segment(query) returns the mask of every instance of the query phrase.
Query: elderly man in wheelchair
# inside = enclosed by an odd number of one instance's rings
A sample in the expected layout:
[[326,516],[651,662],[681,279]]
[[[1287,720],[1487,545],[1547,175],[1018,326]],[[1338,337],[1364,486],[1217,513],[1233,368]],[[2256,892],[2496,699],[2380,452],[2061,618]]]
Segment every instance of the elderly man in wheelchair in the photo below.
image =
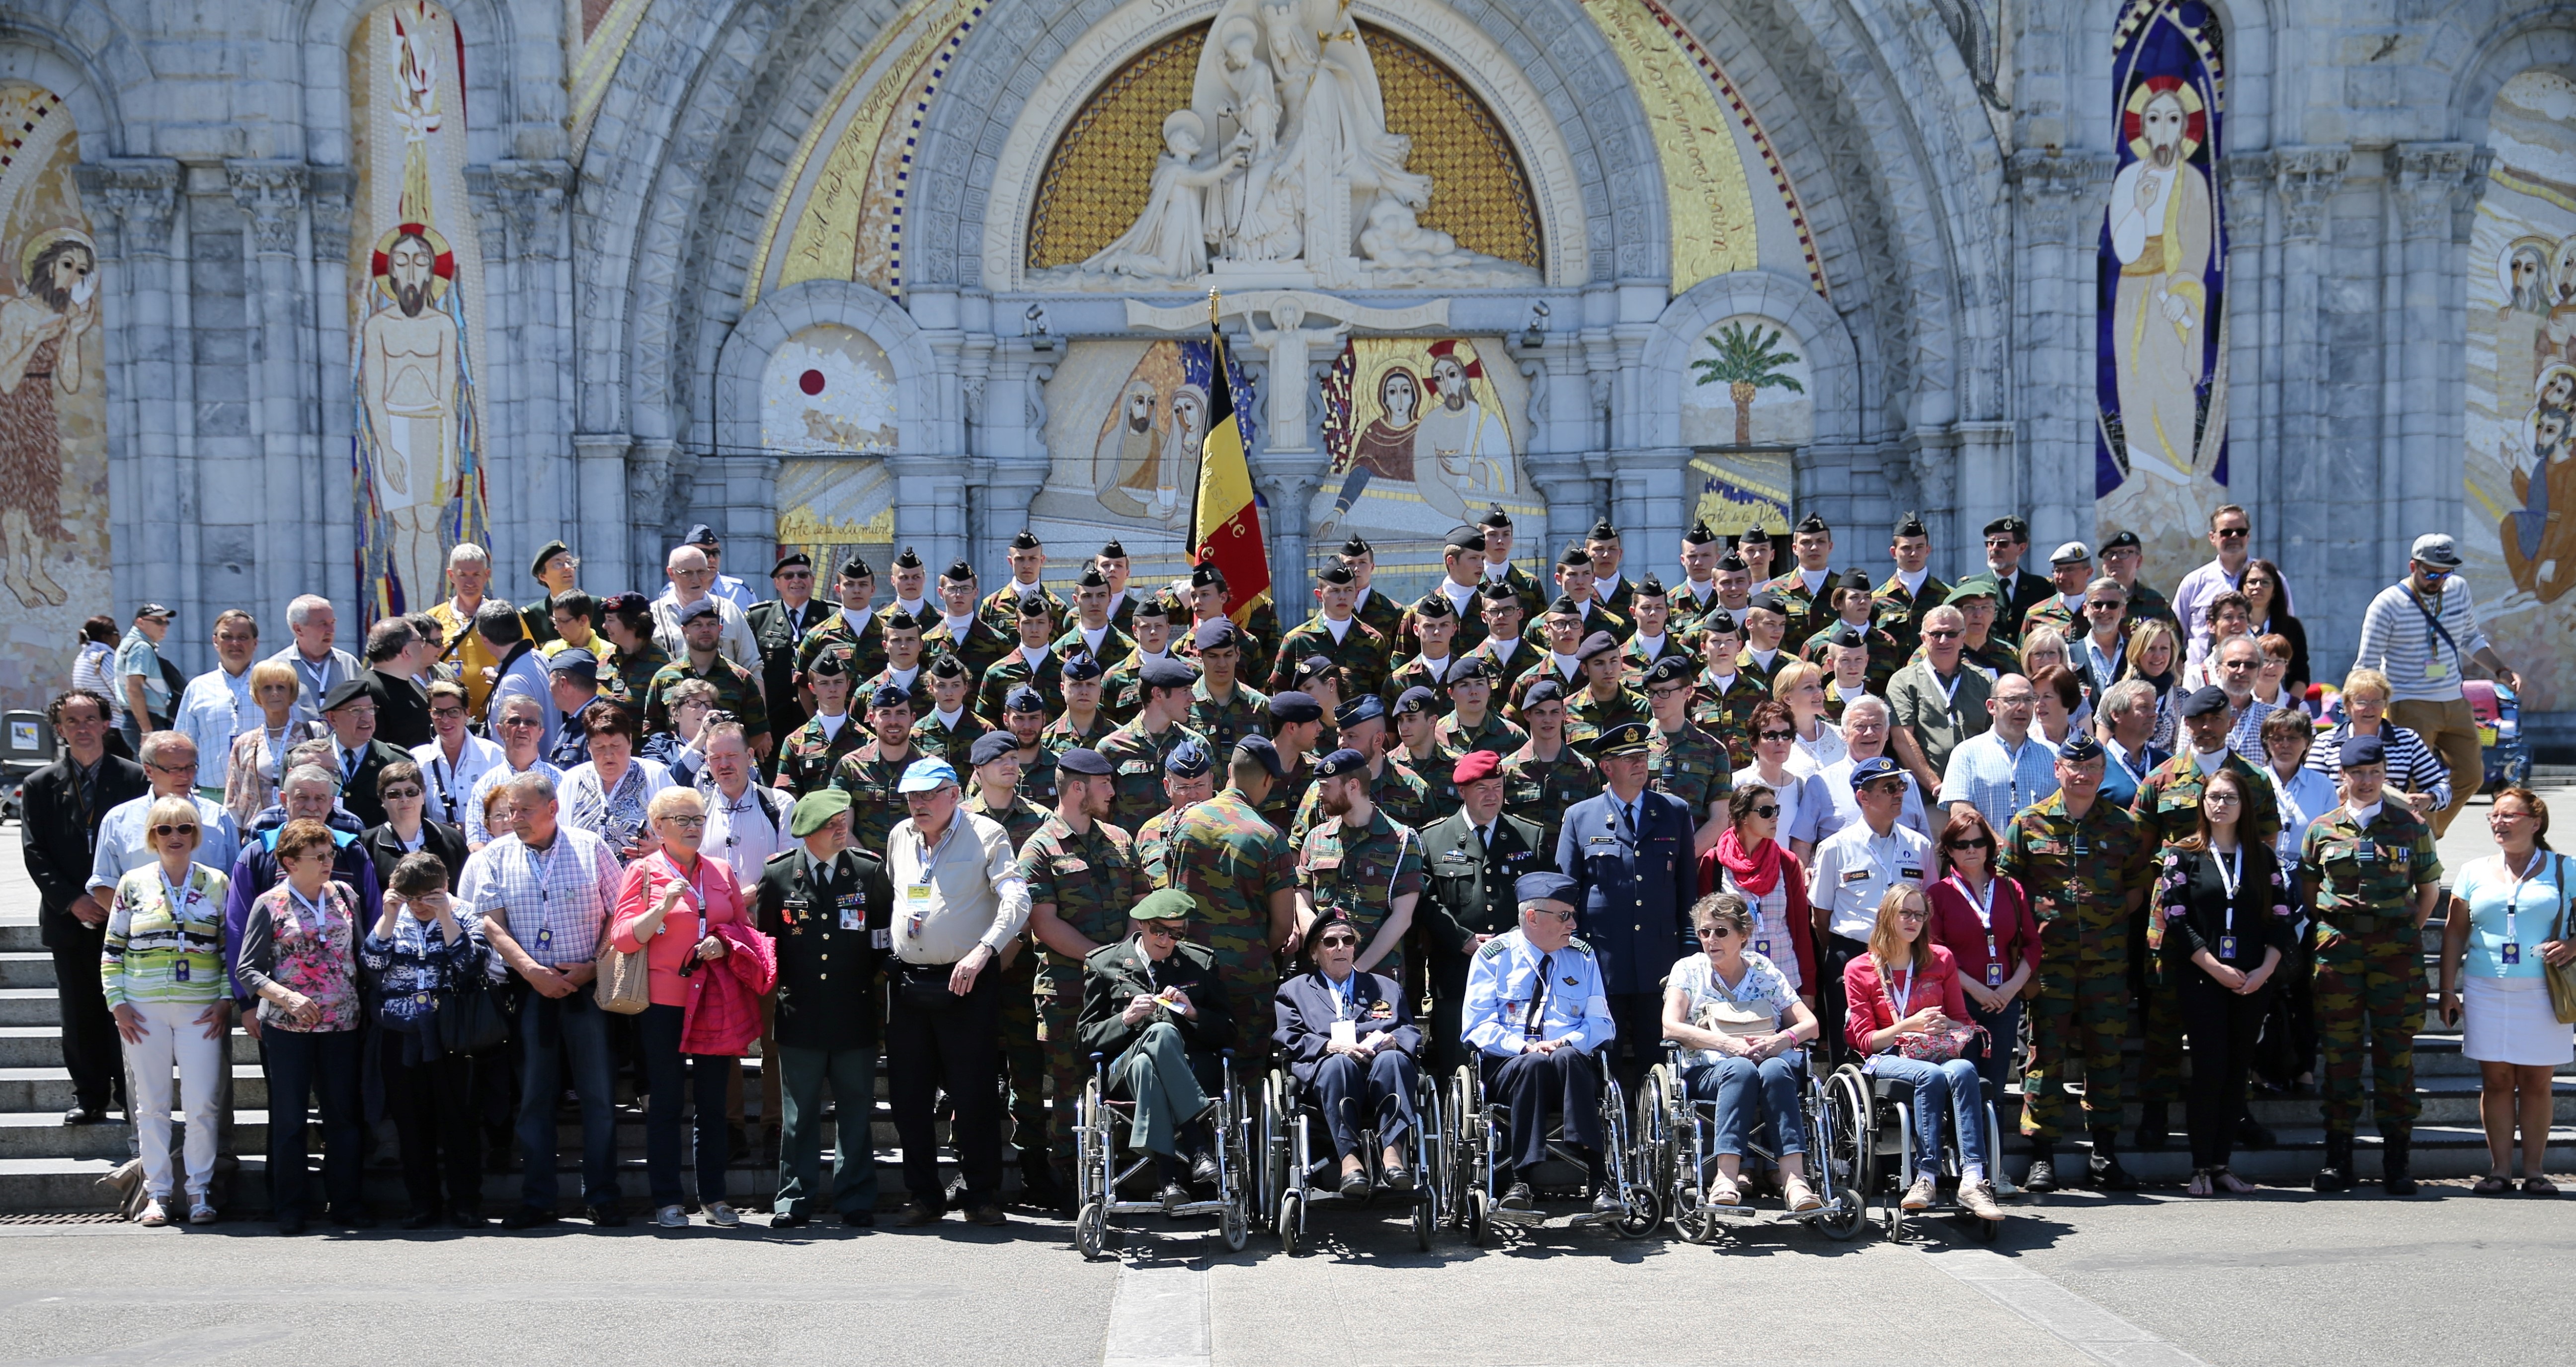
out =
[[[1275,1039],[1283,1064],[1321,1112],[1339,1162],[1339,1195],[1355,1200],[1367,1197],[1379,1180],[1391,1192],[1411,1192],[1416,1176],[1406,1165],[1408,1138],[1418,1124],[1420,1034],[1396,981],[1354,968],[1363,941],[1359,928],[1345,911],[1326,912],[1313,927],[1315,969],[1282,982],[1275,995]],[[1374,1174],[1362,1149],[1363,1130],[1375,1133],[1379,1143]]]
[[1183,939],[1196,900],[1185,890],[1163,889],[1146,896],[1130,913],[1131,935],[1092,952],[1085,961],[1085,993],[1077,1030],[1084,1049],[1106,1060],[1104,1095],[1121,1096],[1134,1104],[1128,1143],[1153,1155],[1158,1165],[1164,1213],[1177,1215],[1191,1200],[1187,1184],[1214,1185],[1221,1177],[1211,1124],[1220,1108],[1224,1051],[1235,1043],[1236,1025],[1228,1013],[1213,952]]
[[1592,1192],[1591,1218],[1617,1218],[1624,1208],[1618,1185],[1606,1180],[1601,1095],[1605,1073],[1599,1052],[1616,1034],[1598,966],[1590,947],[1575,937],[1574,880],[1559,873],[1524,874],[1516,883],[1521,925],[1488,941],[1472,960],[1462,1013],[1462,1039],[1476,1054],[1482,1087],[1502,1099],[1505,1122],[1495,1160],[1514,1174],[1497,1207],[1501,1213],[1533,1213],[1532,1173],[1549,1160],[1550,1115],[1560,1122],[1565,1142],[1580,1152]]
[[1685,1096],[1694,1103],[1713,1103],[1714,1171],[1703,1198],[1715,1210],[1742,1210],[1747,1204],[1739,1183],[1742,1162],[1757,1119],[1767,1124],[1787,1211],[1794,1216],[1819,1211],[1824,1204],[1806,1179],[1807,1138],[1802,1103],[1807,1046],[1821,1033],[1818,1020],[1768,958],[1750,949],[1751,916],[1742,895],[1723,892],[1702,897],[1691,909],[1694,930],[1705,952],[1678,960],[1667,979],[1661,1022],[1664,1038],[1677,1048]]

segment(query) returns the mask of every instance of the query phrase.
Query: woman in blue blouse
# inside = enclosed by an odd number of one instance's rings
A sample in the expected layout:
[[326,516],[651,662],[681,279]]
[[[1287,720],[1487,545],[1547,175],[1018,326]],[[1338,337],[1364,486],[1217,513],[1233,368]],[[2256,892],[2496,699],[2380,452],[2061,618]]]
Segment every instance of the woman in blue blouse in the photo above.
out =
[[2576,887],[2565,857],[2550,850],[2545,839],[2549,821],[2546,805],[2528,789],[2510,786],[2495,793],[2488,823],[2502,853],[2467,864],[2454,886],[2444,932],[2439,1007],[2444,1022],[2463,1026],[2462,1052],[2481,1066],[2481,1113],[2490,1151],[2491,1173],[2472,1188],[2483,1195],[2510,1191],[2515,1125],[2520,1121],[2525,1192],[2550,1195],[2557,1189],[2542,1173],[2553,1107],[2553,1073],[2576,1057],[2576,1030],[2556,1019],[2541,966],[2576,962],[2576,938],[2568,933],[2570,898]]
[[473,1056],[444,1049],[438,1019],[460,984],[473,984],[485,976],[493,961],[476,912],[450,900],[446,865],[425,849],[405,855],[394,867],[380,916],[360,945],[359,959],[376,1001],[386,1107],[396,1126],[400,1159],[412,1211],[405,1228],[430,1229],[444,1218],[459,1228],[480,1228],[481,1169],[473,1094]]

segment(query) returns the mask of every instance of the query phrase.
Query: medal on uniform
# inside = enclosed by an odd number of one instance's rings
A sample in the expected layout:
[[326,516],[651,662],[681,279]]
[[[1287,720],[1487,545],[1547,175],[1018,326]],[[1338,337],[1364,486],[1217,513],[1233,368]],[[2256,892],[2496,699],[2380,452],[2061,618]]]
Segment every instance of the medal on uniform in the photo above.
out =
[[864,928],[864,914],[858,894],[850,894],[843,898],[838,909],[839,929],[846,931],[852,931]]

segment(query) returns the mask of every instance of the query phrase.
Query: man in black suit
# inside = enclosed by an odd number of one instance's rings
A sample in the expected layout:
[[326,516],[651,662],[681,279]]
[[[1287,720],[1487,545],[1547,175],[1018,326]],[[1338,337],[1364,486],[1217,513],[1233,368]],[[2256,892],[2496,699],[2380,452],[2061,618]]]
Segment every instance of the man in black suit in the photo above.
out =
[[48,720],[67,748],[67,757],[30,775],[23,788],[22,854],[30,877],[39,890],[39,926],[43,943],[53,956],[62,1034],[61,1051],[76,1097],[63,1119],[68,1125],[102,1122],[112,1102],[124,1106],[120,1040],[102,992],[99,970],[108,906],[88,889],[99,827],[107,811],[150,790],[143,766],[105,751],[111,724],[108,700],[93,692],[75,689],[59,695],[48,707]]
[[426,784],[418,764],[407,758],[378,770],[375,794],[386,813],[385,823],[368,828],[360,841],[376,870],[381,886],[391,887],[394,868],[410,853],[422,850],[437,856],[446,867],[448,890],[455,893],[468,851],[462,827],[425,819]]
[[427,744],[435,737],[425,688],[412,676],[424,672],[437,653],[435,645],[425,647],[407,618],[395,617],[380,621],[368,631],[365,642],[366,671],[358,677],[377,708],[376,738],[407,752],[414,747]]
[[1410,1192],[1415,1180],[1403,1158],[1415,1125],[1421,1036],[1399,985],[1389,977],[1355,970],[1362,943],[1360,929],[1347,912],[1335,907],[1318,918],[1313,931],[1315,969],[1283,981],[1275,993],[1275,1039],[1281,1058],[1322,1113],[1340,1163],[1340,1195],[1354,1199],[1366,1197],[1373,1187],[1360,1147],[1362,1121],[1369,1118],[1381,1144],[1379,1176],[1391,1192]]
[[1418,907],[1420,922],[1432,945],[1427,964],[1432,995],[1432,1060],[1444,1078],[1470,1056],[1461,1039],[1462,1006],[1471,958],[1485,941],[1518,925],[1515,885],[1521,875],[1553,867],[1540,826],[1504,812],[1505,784],[1498,755],[1477,749],[1459,759],[1452,776],[1461,805],[1457,812],[1421,830],[1427,893]]
[[753,604],[745,613],[746,622],[758,646],[762,679],[772,736],[790,736],[808,718],[796,695],[799,649],[807,632],[820,625],[827,614],[826,605],[814,599],[815,573],[810,556],[800,551],[779,558],[769,575],[776,597]]
[[879,1187],[865,1126],[850,1120],[840,1125],[830,1187],[820,1182],[822,1094],[827,1081],[843,1117],[863,1116],[875,1105],[875,1061],[883,1007],[875,983],[883,938],[891,924],[894,893],[877,856],[850,847],[850,793],[827,786],[800,798],[790,817],[789,833],[802,843],[769,858],[756,885],[757,925],[777,942],[776,1065],[780,1070],[783,1120],[774,1229],[805,1225],[827,1205],[852,1227],[872,1226]]
[[332,731],[332,762],[341,779],[341,802],[366,828],[385,823],[386,811],[377,791],[379,773],[388,765],[409,760],[409,753],[376,738],[379,711],[365,681],[353,678],[334,686],[323,700],[323,719]]
[[1578,932],[1594,949],[1616,1032],[1610,1059],[1622,1086],[1632,1092],[1655,1057],[1660,1033],[1662,982],[1688,942],[1689,909],[1697,895],[1696,818],[1680,800],[1648,789],[1649,727],[1643,722],[1623,722],[1603,730],[1592,749],[1605,785],[1604,791],[1567,809],[1560,829],[1556,859],[1560,870],[1575,880],[1573,901],[1580,914]]

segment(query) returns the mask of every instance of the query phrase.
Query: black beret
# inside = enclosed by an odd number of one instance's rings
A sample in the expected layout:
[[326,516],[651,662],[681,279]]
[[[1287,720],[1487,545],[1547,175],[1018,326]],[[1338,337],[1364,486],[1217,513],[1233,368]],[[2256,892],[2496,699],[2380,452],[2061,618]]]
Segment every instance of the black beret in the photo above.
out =
[[970,751],[970,766],[978,768],[1016,753],[1018,746],[1016,739],[1007,732],[993,731],[978,737]]
[[325,694],[321,704],[321,711],[332,711],[369,696],[369,691],[363,682],[355,678],[345,680],[334,686]]
[[1229,619],[1216,618],[1197,624],[1193,631],[1192,641],[1195,648],[1201,651],[1239,647],[1241,633]]
[[1314,774],[1317,779],[1335,778],[1355,773],[1364,773],[1367,766],[1367,758],[1355,749],[1341,748],[1331,753],[1315,766]]
[[532,578],[541,578],[547,562],[557,555],[569,552],[569,546],[561,540],[550,540],[538,550],[531,563],[530,573]]
[[1104,672],[1098,661],[1087,650],[1076,653],[1066,660],[1062,668],[1062,679],[1067,682],[1085,682],[1100,679]]
[[1044,696],[1038,689],[1028,684],[1021,684],[1012,688],[1007,694],[1004,706],[1006,712],[1043,712],[1045,708]]
[[[1205,742],[1193,739],[1180,742],[1164,759],[1164,771],[1173,776],[1192,778],[1207,774],[1212,769],[1213,759]],[[1064,763],[1060,757],[1059,767]]]
[[904,569],[919,569],[924,567],[924,563],[919,558],[914,547],[907,545],[892,562],[893,568]]
[[1140,682],[1148,688],[1190,688],[1196,681],[1196,674],[1191,667],[1175,659],[1165,658],[1145,663],[1140,672]]
[[716,598],[709,596],[678,610],[675,615],[678,622],[683,625],[702,617],[714,617],[721,618],[722,613]]
[[2120,530],[2104,542],[2102,548],[2105,553],[2117,549],[2142,549],[2142,544],[2138,534],[2131,530]]
[[2080,764],[2099,761],[2105,757],[2105,751],[2097,738],[2088,731],[2077,731],[2059,748],[2058,757],[2061,761]]
[[2198,689],[2194,690],[2181,700],[2178,709],[2179,715],[2186,719],[2225,712],[2230,704],[2224,689],[2216,685],[2205,685]]
[[1431,688],[1416,686],[1407,689],[1399,696],[1394,709],[1398,715],[1433,711],[1438,696]]
[[1291,675],[1291,683],[1302,684],[1319,679],[1338,682],[1336,667],[1330,659],[1321,655],[1310,655],[1299,661]]
[[1267,737],[1256,734],[1244,738],[1236,744],[1234,754],[1236,758],[1249,758],[1257,762],[1275,779],[1285,777],[1286,772],[1276,747]]
[[1056,757],[1057,768],[1062,772],[1095,777],[1114,775],[1114,767],[1096,751],[1087,747],[1077,747],[1065,751]]
[[2029,532],[2028,522],[2016,515],[2005,515],[1988,522],[1982,530],[1985,536],[2007,535],[2016,540],[2027,540]]
[[1658,659],[1646,672],[1645,682],[1650,685],[1674,681],[1690,681],[1697,671],[1696,666],[1684,655],[1667,655]]
[[871,696],[870,703],[873,708],[888,708],[898,706],[910,707],[912,701],[911,696],[907,690],[889,683],[879,685]]
[[1562,701],[1565,689],[1554,677],[1543,678],[1532,684],[1523,696],[1521,705],[1526,709],[1548,701]]
[[2343,742],[2339,756],[2339,764],[2345,768],[2367,765],[2383,765],[2386,760],[2384,741],[2379,735],[2348,735]]
[[781,557],[776,561],[770,574],[774,578],[792,568],[812,568],[811,558],[805,552],[797,551]]
[[1487,656],[1471,654],[1462,659],[1446,681],[1451,686],[1463,681],[1478,680],[1490,683],[1496,678],[1496,671]]
[[1031,530],[1025,528],[1016,534],[1009,544],[1011,550],[1033,550],[1041,548],[1041,544]]
[[1287,690],[1272,695],[1268,702],[1273,721],[1290,724],[1319,721],[1324,717],[1321,705],[1311,694],[1298,690]]
[[548,674],[570,674],[593,680],[597,677],[599,661],[596,655],[588,649],[573,647],[559,651],[545,661]]

